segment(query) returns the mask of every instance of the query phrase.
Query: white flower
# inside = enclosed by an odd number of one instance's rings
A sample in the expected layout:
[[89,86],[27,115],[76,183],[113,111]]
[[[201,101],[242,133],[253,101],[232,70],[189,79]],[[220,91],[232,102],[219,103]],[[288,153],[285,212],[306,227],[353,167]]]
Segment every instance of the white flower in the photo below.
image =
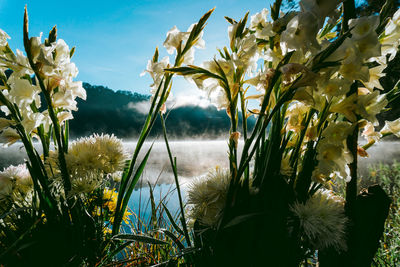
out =
[[332,79],[324,80],[319,80],[318,83],[318,88],[322,89],[322,90],[325,95],[329,97],[340,96],[345,95],[350,89],[350,85],[352,84],[348,81],[344,79],[336,78],[330,78]]
[[381,41],[382,45],[382,54],[385,55],[391,54],[390,55],[389,61],[393,60],[395,56],[397,53],[398,47],[400,44],[400,9],[398,9],[390,20],[386,25],[385,30],[385,35],[382,39]]
[[153,84],[149,85],[152,89],[152,94],[154,95],[160,84],[164,75],[164,69],[169,67],[169,57],[167,56],[162,59],[162,60],[158,62],[154,62],[151,60],[149,60],[147,65],[146,70],[141,73],[141,76],[145,75],[146,72],[149,73],[153,80]]
[[350,19],[349,22],[349,28],[354,28],[351,30],[352,38],[352,39],[357,40],[363,39],[372,33],[375,33],[375,31],[379,24],[379,16],[375,15],[371,16],[365,17],[363,17],[355,19]]
[[17,49],[16,48],[15,63],[16,64],[9,64],[9,66],[8,67],[14,71],[12,75],[10,76],[21,77],[27,74],[30,75],[34,74],[33,73],[33,71],[30,66],[29,62],[27,58],[23,53],[23,52]]
[[289,106],[285,115],[285,118],[287,118],[287,129],[298,133],[305,127],[302,124],[303,120],[307,114],[308,110],[309,112],[309,107],[304,104],[301,102],[296,102],[294,103],[293,103]]
[[21,122],[26,132],[29,134],[35,129],[41,125],[44,118],[44,115],[38,112],[39,113],[35,113],[30,110],[27,110],[23,111],[23,119]]
[[43,32],[42,34],[41,32],[39,37],[31,37],[30,40],[31,55],[33,59],[34,62],[36,62],[36,61],[39,56],[41,52],[42,46],[41,39]]
[[53,105],[55,108],[59,108],[76,111],[77,109],[77,102],[75,101],[75,97],[70,90],[65,90],[67,91],[59,91],[52,96],[53,100]]
[[84,100],[86,100],[87,95],[85,90],[82,85],[82,81],[69,81],[71,82],[67,82],[66,87],[68,88],[67,90],[71,92],[74,97],[78,97]]
[[71,180],[71,186],[72,188],[70,192],[70,195],[88,194],[99,188],[102,182],[102,178],[103,178],[101,174],[93,171],[89,171],[79,176],[74,176]]
[[266,68],[262,71],[260,70],[257,75],[252,78],[245,81],[245,83],[255,86],[258,91],[264,91],[268,88],[270,81],[273,76],[275,72],[275,70],[271,68]]
[[268,22],[267,21],[268,10],[264,8],[261,12],[255,14],[255,15],[251,16],[250,29],[255,31],[255,36],[258,38],[263,39],[267,39],[270,37],[275,35],[275,34],[272,29],[272,23]]
[[398,137],[400,137],[400,117],[399,119],[389,122],[391,121],[385,121],[385,126],[381,129],[381,133],[383,134],[387,133],[391,133]]
[[285,31],[282,32],[280,41],[290,50],[303,50],[304,53],[312,50],[319,49],[319,45],[316,39],[317,34],[318,30],[318,24],[316,16],[310,12],[301,12],[290,21],[287,26]]
[[374,92],[364,95],[362,95],[358,96],[357,101],[357,113],[363,117],[365,119],[371,122],[375,125],[379,124],[376,118],[376,115],[382,111],[384,107],[388,104],[388,101],[385,94],[380,95],[379,91],[372,91]]
[[37,102],[41,101],[39,99],[38,101],[40,89],[36,86],[32,85],[29,81],[25,79],[9,79],[9,81],[11,80],[10,85],[11,89],[9,92],[9,98],[21,108],[25,108],[30,105],[33,101],[38,100]]
[[[169,54],[173,54],[175,50],[177,50],[181,45],[180,49],[184,48],[192,30],[196,24],[193,24],[189,27],[187,32],[180,32],[176,26],[174,26],[171,30],[167,32],[167,37],[163,44]],[[203,48],[205,47],[205,43],[203,39],[202,38],[203,32],[201,32],[198,37],[197,40],[194,40],[194,46],[198,48]]]
[[354,41],[348,38],[344,40],[344,41],[339,47],[339,48],[334,51],[327,59],[327,61],[339,61],[343,64],[349,64],[355,62],[359,62],[361,61],[359,53],[359,51],[355,45]]
[[301,0],[300,2],[300,6],[302,11],[305,12],[305,11],[313,13],[318,21],[318,25],[320,29],[322,27],[326,17],[334,15],[334,12],[336,8],[343,0]]
[[387,35],[389,35],[396,31],[398,31],[398,29],[400,26],[400,9],[398,9],[394,14],[387,25],[386,24],[385,33]]
[[283,58],[283,56],[279,53],[274,51],[269,48],[264,52],[263,58],[262,56],[263,59],[272,63],[272,67],[275,68],[276,68],[279,63]]
[[203,225],[215,227],[219,219],[225,205],[227,191],[230,183],[230,175],[228,170],[224,170],[217,168],[216,170],[208,173],[206,177],[199,178],[190,184],[188,191],[188,204],[191,205],[189,217],[190,216],[192,220],[197,220]]
[[257,61],[259,57],[257,51],[256,35],[252,34],[248,35],[241,39],[237,38],[236,43],[237,52],[234,52],[232,56],[233,61],[237,69],[241,69],[244,72],[250,74],[257,69]]
[[382,136],[383,135],[379,132],[376,132],[375,129],[374,125],[370,122],[367,121],[365,127],[364,125],[364,130],[361,135],[365,137],[366,138],[368,143],[372,142],[376,142],[379,141]]
[[353,161],[353,158],[351,154],[347,149],[346,145],[340,144],[331,143],[327,140],[323,140],[318,143],[317,150],[317,155],[316,159],[318,160],[317,171],[321,174],[327,177],[331,176],[336,173],[339,176],[347,181],[349,177],[349,170],[347,165]]
[[0,131],[7,127],[11,126],[15,124],[12,120],[9,120],[5,118],[0,118]]
[[377,57],[381,56],[381,45],[378,40],[378,37],[375,31],[369,34],[363,38],[361,39],[357,39],[355,42],[356,46],[358,49],[361,56],[364,60],[368,60],[372,57]]
[[229,101],[225,92],[220,86],[219,89],[213,92],[210,97],[212,103],[216,106],[218,110],[224,109],[228,109],[229,105]]
[[320,190],[311,197],[304,203],[295,202],[291,207],[291,210],[299,220],[301,229],[308,241],[313,245],[315,249],[322,249],[333,248],[337,250],[347,250],[346,241],[346,225],[348,221],[344,211],[344,200],[337,196],[333,192],[329,192]]
[[[205,91],[212,102],[216,105],[218,109],[222,109],[226,108],[229,104],[228,97],[226,94],[225,90],[220,83],[220,80],[201,75],[202,76],[194,75],[188,79],[192,79],[198,87],[200,89]],[[234,74],[235,67],[233,61],[229,60],[228,61],[220,59],[221,60],[217,60],[218,64],[214,61],[207,61],[202,63],[202,67],[213,73],[217,74],[220,73],[219,65],[222,70],[227,78],[228,82],[228,85],[232,91],[235,87],[233,74]]]
[[363,66],[361,62],[357,61],[354,61],[346,64],[342,64],[339,70],[339,72],[343,77],[349,81],[359,80],[364,81],[369,81],[369,70],[367,66]]
[[10,127],[6,127],[8,128],[4,128],[0,133],[0,143],[4,143],[5,146],[11,145],[20,139],[20,137],[17,131],[14,129]]
[[379,65],[375,67],[369,69],[369,81],[367,82],[363,82],[364,85],[372,92],[374,89],[375,88],[379,89],[384,90],[384,89],[380,83],[379,79],[385,76],[386,74],[382,71],[388,66],[384,65]]
[[70,63],[70,51],[69,47],[65,42],[63,39],[58,39],[55,44],[55,56],[54,60],[55,64],[60,65],[68,63]]
[[19,165],[15,166],[12,165],[4,169],[0,174],[0,201],[5,200],[12,200],[20,202],[24,202],[24,196],[28,193],[33,190],[33,183],[29,172],[24,163]]
[[341,145],[345,142],[347,138],[351,133],[354,127],[353,126],[350,122],[340,121],[342,122],[331,122],[324,130],[322,134],[322,137],[323,135],[325,141],[331,143],[329,144]]
[[61,111],[63,112],[58,112],[57,114],[57,118],[60,124],[63,124],[64,121],[73,119],[73,116],[71,112],[69,111]]
[[255,30],[259,29],[257,28],[262,28],[266,27],[267,23],[267,19],[268,11],[265,7],[261,12],[257,13],[256,14],[251,16],[250,25],[250,29]]
[[86,172],[86,170],[97,170],[106,174],[110,174],[121,170],[125,162],[126,156],[123,145],[121,140],[112,135],[99,135],[95,134],[89,137],[81,138],[71,144],[71,145],[66,156],[67,165],[70,171],[71,175],[79,175]]
[[6,46],[7,44],[7,39],[11,39],[9,35],[1,29],[0,30],[0,46]]
[[11,196],[13,189],[13,181],[11,177],[4,175],[3,176],[1,172],[0,175],[0,203],[5,200],[9,199]]

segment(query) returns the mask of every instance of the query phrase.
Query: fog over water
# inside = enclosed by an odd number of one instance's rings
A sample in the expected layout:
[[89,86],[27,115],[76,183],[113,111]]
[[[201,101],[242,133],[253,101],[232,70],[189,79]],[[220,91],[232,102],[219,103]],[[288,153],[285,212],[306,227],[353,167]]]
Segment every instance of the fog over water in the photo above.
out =
[[[201,141],[197,140],[195,141],[171,141],[170,144],[173,155],[177,158],[177,165],[179,178],[181,183],[185,184],[193,178],[201,176],[217,166],[223,167],[228,167],[228,148],[227,141],[219,140],[215,140]],[[160,183],[173,183],[174,180],[170,165],[165,143],[160,141],[154,143],[153,148],[142,178],[143,178],[142,184],[146,185],[148,180],[153,184],[157,181]],[[400,161],[400,141],[387,142],[381,142],[368,149],[369,158],[359,158],[359,168],[360,174],[366,174],[368,171],[368,166],[372,164],[383,163],[391,163],[396,160]],[[23,163],[26,156],[24,149],[21,143],[17,143],[7,147],[0,147],[0,170],[12,164],[18,164]],[[136,144],[135,142],[125,142],[126,148],[129,153],[132,154]],[[140,160],[152,143],[146,142],[142,150]],[[40,154],[40,147],[38,143],[36,146]],[[239,151],[243,145],[239,144]]]

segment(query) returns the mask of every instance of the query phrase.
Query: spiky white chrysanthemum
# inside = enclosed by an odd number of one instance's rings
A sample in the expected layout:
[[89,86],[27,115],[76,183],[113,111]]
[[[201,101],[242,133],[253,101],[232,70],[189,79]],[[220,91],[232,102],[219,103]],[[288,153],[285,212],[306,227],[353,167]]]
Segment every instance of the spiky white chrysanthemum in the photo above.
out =
[[[113,135],[99,135],[95,134],[91,136],[82,138],[75,141],[70,145],[68,153],[65,156],[67,167],[71,182],[72,188],[71,194],[90,193],[102,184],[104,178],[119,174],[123,167],[127,156],[124,150],[122,141]],[[46,160],[46,166],[49,176],[61,180],[61,173],[58,158],[58,154],[54,151],[50,151],[49,156]]]
[[15,166],[12,165],[4,169],[0,174],[0,201],[8,201],[17,202],[20,204],[25,201],[26,196],[32,191],[33,187],[33,183],[30,174],[28,170],[24,164],[19,165]]
[[100,135],[94,134],[93,136],[81,138],[71,144],[68,154],[66,156],[67,167],[71,178],[72,189],[72,193],[87,193],[91,192],[100,186],[105,175],[109,175],[121,170],[123,167],[126,157],[122,141],[113,135]]
[[90,193],[97,189],[101,185],[102,181],[102,177],[100,173],[97,173],[93,171],[88,171],[86,174],[74,177],[71,180],[71,185],[72,189],[70,193],[72,195],[76,195],[81,194]]
[[72,143],[66,156],[67,165],[70,172],[73,175],[81,173],[85,173],[89,170],[97,170],[102,172],[105,174],[110,174],[121,170],[124,164],[126,157],[122,141],[113,135],[99,135],[95,134],[91,136],[82,138]]
[[346,244],[345,233],[347,219],[344,213],[344,200],[330,191],[326,190],[321,190],[316,193],[304,203],[295,202],[291,207],[291,210],[295,216],[299,219],[300,228],[303,233],[305,238],[317,249],[332,248],[339,250],[347,250]]
[[190,218],[193,220],[198,220],[201,224],[214,227],[217,223],[225,205],[227,191],[230,183],[230,174],[228,170],[216,168],[216,170],[210,171],[206,176],[197,179],[189,185],[188,196],[188,201],[187,203],[191,205],[190,214]]

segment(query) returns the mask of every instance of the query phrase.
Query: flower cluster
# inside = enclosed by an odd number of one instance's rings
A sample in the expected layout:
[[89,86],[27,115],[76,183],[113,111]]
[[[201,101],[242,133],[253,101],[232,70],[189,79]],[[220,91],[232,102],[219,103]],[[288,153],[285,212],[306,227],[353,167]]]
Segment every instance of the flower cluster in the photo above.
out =
[[38,126],[43,126],[44,130],[48,132],[52,123],[48,109],[44,109],[40,99],[44,92],[49,95],[50,99],[46,99],[47,105],[51,105],[55,113],[60,124],[72,118],[72,111],[77,111],[77,105],[76,98],[86,99],[86,92],[82,86],[82,82],[74,80],[78,73],[78,69],[71,60],[74,50],[69,48],[65,41],[61,39],[56,40],[55,35],[55,30],[54,28],[49,37],[42,43],[41,36],[29,38],[28,44],[29,49],[28,53],[29,58],[17,49],[15,54],[10,48],[7,42],[8,35],[0,29],[0,88],[3,100],[0,102],[1,109],[6,115],[10,115],[12,120],[6,125],[3,124],[0,129],[1,133],[1,139],[6,143],[11,143],[18,140],[14,124],[21,123],[27,134],[36,134]]
[[[113,222],[117,204],[118,192],[115,191],[108,188],[105,188],[103,192],[103,206],[102,208],[106,210],[108,213],[108,215],[110,222]],[[123,221],[126,223],[130,222],[129,221],[129,216],[133,214],[128,210],[126,210],[123,216]]]
[[[338,38],[336,32],[331,31],[338,22],[340,12],[338,8],[342,1],[315,1],[303,0],[299,3],[302,9],[298,12],[290,12],[269,22],[267,17],[269,12],[265,9],[251,17],[250,26],[246,27],[247,15],[239,22],[227,17],[230,24],[228,30],[230,45],[219,50],[220,58],[204,62],[198,67],[190,65],[186,68],[178,68],[174,71],[193,81],[202,90],[207,92],[212,102],[219,108],[227,109],[228,115],[233,113],[237,106],[238,97],[241,93],[247,102],[253,99],[258,100],[261,108],[252,110],[253,114],[263,113],[268,114],[285,101],[288,106],[284,115],[286,122],[285,131],[289,139],[288,146],[294,148],[299,140],[305,141],[300,151],[304,152],[306,143],[311,141],[316,143],[318,163],[313,176],[320,182],[334,176],[348,178],[347,164],[352,162],[353,158],[347,147],[346,141],[357,125],[364,130],[363,134],[370,141],[377,141],[383,133],[376,133],[374,128],[378,123],[376,117],[388,104],[387,95],[380,92],[383,88],[378,80],[385,75],[383,71],[387,66],[387,59],[392,60],[397,51],[400,28],[399,20],[400,9],[386,25],[376,15],[348,20],[349,31]],[[393,121],[384,128],[384,132],[396,132]],[[249,87],[253,87],[259,92],[254,95],[250,94]],[[385,26],[383,33],[378,31],[381,25]],[[292,98],[284,98],[285,92]],[[278,91],[276,84],[277,80],[280,86]],[[307,115],[311,116],[306,125]],[[343,131],[335,137],[330,136]],[[305,138],[301,137],[305,129]],[[361,83],[366,87],[359,87]]]
[[190,210],[190,217],[192,221],[198,220],[202,224],[208,226],[215,227],[220,217],[225,205],[227,191],[229,186],[230,176],[228,171],[218,168],[216,170],[210,171],[207,175],[196,180],[189,186],[188,193],[188,199],[187,203],[191,205]]
[[[68,152],[65,156],[68,172],[70,176],[72,187],[72,193],[76,194],[93,192],[96,189],[104,182],[104,178],[108,176],[112,176],[116,173],[119,175],[124,166],[125,161],[127,157],[121,140],[112,135],[99,135],[95,134],[89,137],[83,137],[71,143]],[[55,152],[51,152],[48,161],[48,165],[49,173],[53,173],[54,177],[58,179],[60,171],[57,154]]]
[[11,204],[15,204],[18,206],[26,206],[30,204],[33,190],[33,182],[30,175],[28,170],[24,164],[19,165],[15,166],[12,165],[4,169],[0,174],[0,211],[5,212],[4,208],[6,208]]
[[323,191],[320,190],[304,203],[297,202],[291,206],[291,210],[296,218],[297,217],[300,222],[301,229],[307,239],[315,249],[321,249],[334,248],[338,250],[346,250],[346,240],[345,231],[348,220],[344,213],[344,200],[337,196],[333,192],[325,190]]
[[[175,25],[166,35],[166,39],[163,44],[169,54],[173,54],[176,52],[175,62],[174,66],[179,66],[182,64],[193,64],[194,60],[195,48],[204,49],[206,44],[202,38],[203,34],[201,22],[201,19],[198,24],[193,24],[188,28],[187,32],[181,32]],[[142,76],[149,73],[154,82],[150,86],[153,98],[158,88],[164,86],[162,82],[164,77],[165,71],[163,71],[171,66],[169,56],[165,56],[160,62],[158,59],[159,53],[157,48],[155,54],[152,60],[149,60],[146,69],[140,74]],[[200,25],[200,31],[198,30]]]

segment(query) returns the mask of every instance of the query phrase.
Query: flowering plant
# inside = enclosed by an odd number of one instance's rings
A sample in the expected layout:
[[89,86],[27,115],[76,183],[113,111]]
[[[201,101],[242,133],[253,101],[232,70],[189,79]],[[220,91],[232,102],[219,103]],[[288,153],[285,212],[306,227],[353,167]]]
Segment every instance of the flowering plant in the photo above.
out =
[[[23,38],[26,55],[18,49],[15,54],[10,48],[7,41],[10,37],[0,29],[0,108],[5,116],[0,118],[0,139],[6,146],[21,140],[26,151],[28,158],[24,164],[7,168],[0,172],[0,260],[8,265],[19,264],[40,265],[101,265],[113,259],[120,252],[135,242],[157,245],[169,245],[160,238],[169,233],[167,229],[160,235],[156,230],[143,235],[140,229],[134,229],[130,223],[132,213],[128,208],[129,199],[146,164],[151,147],[139,163],[138,156],[147,137],[171,90],[172,74],[162,74],[163,68],[170,66],[168,62],[158,62],[158,49],[147,69],[154,79],[153,91],[154,95],[151,101],[151,106],[131,160],[125,152],[121,140],[112,135],[93,135],[69,143],[69,130],[68,121],[73,118],[72,112],[77,110],[76,97],[86,100],[86,92],[80,81],[73,81],[79,71],[71,60],[76,48],[70,49],[63,39],[57,39],[57,31],[55,26],[50,32],[48,37],[42,43],[42,36],[29,38],[28,27],[28,15],[25,9]],[[168,35],[166,46],[178,50],[174,66],[177,67],[184,63],[191,63],[195,46],[202,47],[201,33],[212,10],[189,28],[188,32],[177,34],[173,29]],[[34,140],[40,140],[41,154],[34,145]],[[163,255],[167,255],[172,247],[167,247],[161,249]]]
[[[189,264],[227,266],[257,266],[266,262],[274,266],[297,266],[318,254],[321,264],[331,257],[350,266],[358,265],[361,256],[356,248],[368,245],[361,243],[355,230],[362,224],[357,197],[357,156],[366,156],[369,147],[387,135],[399,135],[399,119],[388,123],[378,132],[376,115],[398,96],[398,85],[385,94],[379,81],[388,62],[396,56],[400,34],[400,10],[389,19],[390,4],[386,5],[379,15],[355,18],[354,1],[300,0],[301,10],[280,14],[282,1],[277,0],[271,8],[271,21],[266,20],[269,12],[265,9],[249,18],[248,12],[239,22],[226,16],[229,25],[229,45],[218,51],[219,56],[198,66],[193,65],[195,48],[204,48],[202,33],[211,10],[185,32],[181,32],[175,27],[168,32],[164,45],[169,54],[175,54],[174,64],[166,57],[160,60],[157,48],[145,71],[153,78],[151,105],[132,157],[129,161],[120,142],[115,136],[95,135],[69,143],[68,120],[72,118],[71,111],[76,109],[76,97],[85,99],[86,95],[81,83],[74,81],[78,70],[70,60],[75,51],[58,39],[55,27],[42,44],[41,37],[29,38],[27,12],[24,19],[24,43],[26,56],[20,51],[13,53],[7,43],[8,35],[0,29],[0,105],[6,116],[0,119],[1,140],[8,144],[21,140],[29,157],[25,165],[11,166],[0,173],[0,199],[1,205],[0,244],[5,251],[1,254],[10,264],[23,259],[35,264],[40,262],[39,250],[30,252],[32,241],[39,243],[57,264],[102,265],[133,242],[165,245],[164,236],[179,252],[171,256],[168,249],[158,252],[171,258],[164,264],[175,263],[182,258]],[[207,93],[213,103],[220,109],[225,109],[231,123],[229,134],[229,170],[218,169],[193,184],[189,190],[189,217],[185,217],[185,208],[179,186],[176,161],[169,146],[164,115],[174,75],[182,75]],[[146,235],[124,231],[122,226],[130,213],[127,209],[130,198],[150,155],[151,146],[139,163],[138,156],[157,118],[161,120],[164,137],[178,192],[180,211],[178,224],[164,205],[172,230],[156,229],[157,221],[152,215],[153,230]],[[328,189],[338,178],[347,181],[346,200]],[[251,116],[257,117],[254,129],[247,129],[247,119]],[[41,140],[42,156],[34,147],[33,138]],[[358,143],[359,132],[368,140],[364,146]],[[55,238],[66,240],[62,247],[54,246]],[[243,150],[239,152],[238,143],[243,141]],[[152,195],[152,211],[156,210]],[[239,115],[243,121],[240,130]]]
[[[282,1],[276,1],[271,8],[271,22],[267,18],[268,13],[266,9],[250,17],[250,23],[247,27],[248,13],[239,22],[227,16],[230,45],[218,51],[219,56],[198,66],[190,64],[181,67],[167,68],[165,72],[179,74],[195,83],[199,89],[205,91],[218,109],[225,109],[231,121],[229,136],[229,185],[221,181],[215,183],[215,177],[226,177],[217,173],[208,180],[194,184],[189,193],[189,203],[193,204],[191,213],[194,221],[194,232],[205,248],[203,258],[222,264],[260,265],[268,258],[272,266],[297,266],[303,260],[313,256],[315,250],[319,251],[320,255],[338,253],[337,258],[345,257],[351,266],[359,263],[360,252],[355,247],[362,246],[354,233],[358,225],[357,218],[357,156],[368,156],[366,150],[383,137],[392,134],[398,135],[398,121],[388,122],[380,132],[376,130],[378,123],[376,115],[383,111],[388,104],[398,97],[398,83],[390,92],[383,93],[379,78],[383,77],[387,62],[395,57],[399,44],[400,30],[398,22],[399,10],[389,19],[390,2],[386,4],[379,15],[356,18],[352,1],[313,1],[301,0],[300,11],[293,11],[279,15]],[[337,178],[347,181],[346,200],[341,199],[328,190]],[[247,129],[246,120],[249,116],[257,116],[257,122],[252,130]],[[360,132],[367,140],[367,144],[360,146],[358,138]],[[249,109],[252,100],[258,100],[259,108]],[[243,139],[243,151],[238,153],[238,141]],[[238,116],[243,120],[242,129],[238,129]],[[343,13],[337,8],[342,5]],[[219,183],[219,187],[211,186]]]

